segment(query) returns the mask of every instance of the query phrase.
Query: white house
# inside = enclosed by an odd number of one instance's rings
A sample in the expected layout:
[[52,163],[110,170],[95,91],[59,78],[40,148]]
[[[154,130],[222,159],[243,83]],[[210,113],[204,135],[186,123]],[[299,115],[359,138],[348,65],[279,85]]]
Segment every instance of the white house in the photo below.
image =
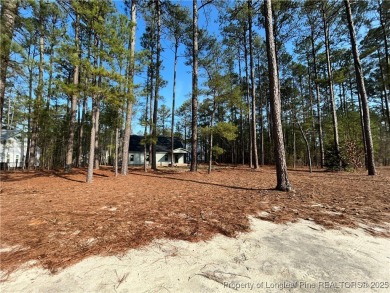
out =
[[[26,136],[24,135],[22,131],[15,129],[2,129],[0,140],[0,169],[17,168],[23,168],[25,165],[25,157],[26,159],[28,141]],[[34,166],[39,166],[39,160],[41,151],[38,146]]]
[[13,168],[23,166],[24,160],[27,150],[27,138],[22,138],[20,131],[7,129],[2,129],[0,141],[0,157],[1,169]]
[[[159,136],[157,139],[156,150],[156,154],[157,166],[169,166],[171,162],[171,137]],[[144,165],[144,145],[142,144],[143,136],[131,135],[130,139],[129,150],[129,165]],[[186,156],[188,152],[184,147],[180,139],[175,137],[174,140],[173,161],[175,166],[186,165],[187,163]],[[149,146],[147,146],[147,151],[146,160],[149,165]]]

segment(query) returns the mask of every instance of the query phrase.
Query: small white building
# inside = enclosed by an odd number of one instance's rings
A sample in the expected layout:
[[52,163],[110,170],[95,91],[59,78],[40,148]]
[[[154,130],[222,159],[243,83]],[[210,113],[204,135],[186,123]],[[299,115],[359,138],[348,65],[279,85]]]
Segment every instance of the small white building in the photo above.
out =
[[[25,133],[20,130],[16,129],[2,129],[0,140],[0,169],[6,170],[12,168],[25,168],[25,161],[27,153],[28,144],[28,140]],[[35,167],[39,166],[39,161],[41,153],[41,149],[37,146],[37,154],[35,159],[34,166]]]
[[23,138],[22,134],[19,130],[2,129],[1,135],[0,148],[0,157],[1,169],[20,167],[24,165],[24,160],[26,156],[27,150],[27,138]]
[[[159,136],[157,139],[156,150],[156,154],[157,166],[169,166],[171,162],[171,137]],[[143,136],[135,135],[131,135],[130,139],[129,150],[129,165],[144,165],[144,145],[142,144]],[[175,166],[182,166],[188,164],[186,159],[188,152],[184,147],[180,139],[175,137],[174,140],[173,161]],[[149,144],[146,149],[147,149],[146,160],[149,165],[149,155]]]

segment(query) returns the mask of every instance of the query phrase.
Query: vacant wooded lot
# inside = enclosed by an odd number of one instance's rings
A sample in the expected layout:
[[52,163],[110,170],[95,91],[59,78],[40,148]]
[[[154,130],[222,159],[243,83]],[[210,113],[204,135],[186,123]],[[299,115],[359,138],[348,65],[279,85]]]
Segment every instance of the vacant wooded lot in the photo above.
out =
[[365,171],[353,172],[326,172],[319,170],[310,173],[303,169],[289,170],[295,192],[275,192],[275,169],[270,167],[264,167],[257,171],[244,167],[220,167],[209,176],[205,169],[193,174],[183,169],[162,169],[145,173],[138,169],[130,169],[129,175],[116,177],[111,169],[96,170],[93,184],[85,184],[85,170],[75,168],[70,175],[52,171],[1,173],[1,244],[0,248],[1,270],[11,271],[23,264],[40,265],[54,272],[92,255],[109,255],[125,253],[128,249],[143,246],[158,238],[182,239],[192,241],[208,239],[218,233],[230,236],[250,229],[248,219],[250,215],[278,223],[304,219],[316,222],[326,228],[359,227],[372,234],[382,237],[390,237],[390,168],[378,168],[378,177],[367,176]]

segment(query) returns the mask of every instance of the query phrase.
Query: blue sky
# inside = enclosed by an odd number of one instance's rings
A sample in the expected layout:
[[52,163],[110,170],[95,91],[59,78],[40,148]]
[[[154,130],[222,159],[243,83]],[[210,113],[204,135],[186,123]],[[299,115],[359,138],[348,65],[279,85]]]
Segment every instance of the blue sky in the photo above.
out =
[[[164,51],[163,51],[161,56],[163,63],[163,69],[161,73],[163,79],[167,81],[167,85],[163,88],[160,89],[160,96],[164,97],[162,101],[159,101],[159,106],[165,104],[168,108],[172,109],[173,77],[174,53],[172,47],[173,43],[164,36],[161,38],[161,45]],[[186,66],[185,63],[187,61],[185,57],[179,57],[177,67],[176,92],[176,104],[175,108],[178,109],[182,103],[190,97],[192,86],[192,66]],[[216,21],[218,16],[217,11],[212,5],[208,5],[207,10],[203,9],[199,11],[199,28],[205,28],[211,33],[216,33],[218,30],[218,24],[214,22]],[[136,47],[137,51],[142,50],[140,43],[140,39],[145,30],[145,24],[142,15],[138,10],[137,18]],[[135,106],[136,113],[135,111],[136,117],[133,118],[133,133],[143,132],[143,127],[139,127],[139,116],[136,109],[141,110]],[[192,16],[192,0],[184,0],[180,1],[175,1],[182,5],[188,7]],[[145,76],[141,74],[135,78],[135,83],[143,83],[145,80]],[[179,56],[183,56],[185,48],[182,44],[179,48]],[[119,10],[122,11],[122,1],[116,1],[115,3]],[[146,101],[144,97],[137,97],[142,102]],[[200,77],[199,84],[201,86],[202,81]],[[198,6],[202,3],[199,1]]]

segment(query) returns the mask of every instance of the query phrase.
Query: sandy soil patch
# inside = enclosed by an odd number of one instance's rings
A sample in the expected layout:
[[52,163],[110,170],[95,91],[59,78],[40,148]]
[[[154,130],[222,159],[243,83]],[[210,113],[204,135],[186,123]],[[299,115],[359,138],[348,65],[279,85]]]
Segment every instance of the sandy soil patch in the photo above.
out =
[[365,233],[360,229],[325,230],[320,226],[308,221],[302,221],[292,224],[276,224],[252,218],[252,232],[240,234],[236,239],[220,235],[210,240],[196,243],[174,240],[157,240],[145,247],[128,251],[126,254],[108,257],[90,257],[53,275],[49,271],[39,268],[19,270],[11,274],[7,282],[0,284],[1,292],[389,292],[390,270],[389,238],[376,238]]

